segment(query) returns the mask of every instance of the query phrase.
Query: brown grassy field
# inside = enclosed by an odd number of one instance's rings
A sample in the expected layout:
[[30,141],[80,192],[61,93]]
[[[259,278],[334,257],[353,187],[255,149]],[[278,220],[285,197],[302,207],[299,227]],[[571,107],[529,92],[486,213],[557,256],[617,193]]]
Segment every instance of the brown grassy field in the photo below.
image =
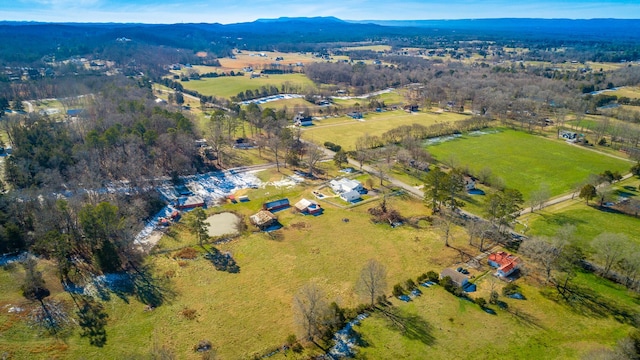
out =
[[[286,65],[299,63],[306,64],[321,61],[321,59],[314,57],[310,54],[290,53],[259,51],[243,51],[240,53],[235,53],[235,59],[229,58],[223,58],[219,59],[221,66],[219,69],[226,72],[231,71],[238,71],[250,66],[255,68],[269,65],[276,62],[275,60],[278,56],[284,59],[278,62],[282,65]],[[266,56],[258,56],[263,53]]]

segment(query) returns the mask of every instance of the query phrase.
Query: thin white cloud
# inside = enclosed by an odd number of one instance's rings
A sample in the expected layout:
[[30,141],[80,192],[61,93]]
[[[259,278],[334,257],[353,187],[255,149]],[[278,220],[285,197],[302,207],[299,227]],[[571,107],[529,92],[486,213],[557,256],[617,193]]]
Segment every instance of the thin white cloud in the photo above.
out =
[[546,0],[533,2],[513,2],[506,0],[476,0],[424,1],[410,0],[406,1],[328,0],[311,2],[304,0],[284,1],[262,0],[214,1],[194,0],[188,3],[174,0],[141,1],[124,3],[112,0],[20,0],[8,5],[0,4],[0,20],[25,20],[63,22],[127,22],[150,23],[212,22],[229,23],[252,21],[258,18],[331,16],[352,20],[405,20],[518,17],[561,18],[595,18],[599,17],[628,18],[640,18],[640,5],[633,3],[625,3],[619,0],[575,1]]

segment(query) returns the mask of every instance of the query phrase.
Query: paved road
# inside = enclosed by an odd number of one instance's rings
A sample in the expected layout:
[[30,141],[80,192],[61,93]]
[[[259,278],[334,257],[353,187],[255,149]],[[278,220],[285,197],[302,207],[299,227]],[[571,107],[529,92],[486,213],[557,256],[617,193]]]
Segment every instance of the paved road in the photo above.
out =
[[[579,196],[579,191],[577,191],[554,198],[547,201],[543,204],[542,208],[561,203],[570,200],[574,199]],[[520,213],[521,215],[531,213],[531,206],[523,209]],[[620,181],[628,179],[634,176],[630,173],[625,175],[624,175]],[[607,186],[607,183],[604,183],[597,186],[597,188],[602,188]]]
[[[396,187],[404,189],[410,194],[419,199],[424,199],[424,192],[416,187],[412,186],[394,178],[387,177],[386,180],[393,184]],[[544,203],[543,207],[558,204],[575,198],[578,194],[577,192],[573,192],[552,199]],[[485,221],[487,220],[475,214],[470,213],[459,208],[459,213],[467,218]],[[375,176],[379,172],[374,168],[367,165],[363,165],[361,170],[369,173]],[[323,147],[319,147],[325,154],[327,158],[333,158],[336,153]],[[360,168],[360,163],[352,158],[348,158],[349,164],[355,168]],[[531,211],[531,207],[527,207],[520,212],[520,215],[532,212]],[[512,230],[509,230],[512,236],[522,238],[522,235]],[[633,174],[627,174],[623,176],[622,180],[630,178]],[[606,186],[606,184],[602,184],[597,187],[600,188]],[[305,142],[307,141],[301,140],[301,141]]]

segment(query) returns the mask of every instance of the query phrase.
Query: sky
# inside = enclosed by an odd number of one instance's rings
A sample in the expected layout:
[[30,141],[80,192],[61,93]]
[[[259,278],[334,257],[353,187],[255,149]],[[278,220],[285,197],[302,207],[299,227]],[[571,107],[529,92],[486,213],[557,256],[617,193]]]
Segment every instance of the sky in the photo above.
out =
[[0,20],[18,21],[71,22],[164,23],[220,23],[224,24],[253,21],[259,18],[332,16],[347,20],[423,20],[446,19],[515,18],[562,18],[579,19],[604,18],[640,19],[640,0],[541,0],[533,1],[511,0],[326,0],[319,1],[301,0],[194,0],[190,1],[168,0],[0,0]]

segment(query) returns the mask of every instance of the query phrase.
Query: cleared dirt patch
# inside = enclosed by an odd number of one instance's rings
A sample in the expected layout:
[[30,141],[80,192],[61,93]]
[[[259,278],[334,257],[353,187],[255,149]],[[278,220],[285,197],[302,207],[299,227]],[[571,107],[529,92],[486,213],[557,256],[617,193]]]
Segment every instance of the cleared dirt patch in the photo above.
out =
[[215,237],[223,235],[228,235],[237,234],[237,225],[240,220],[235,214],[228,212],[224,212],[226,213],[221,213],[210,216],[205,221],[207,224],[208,235],[211,237]]

